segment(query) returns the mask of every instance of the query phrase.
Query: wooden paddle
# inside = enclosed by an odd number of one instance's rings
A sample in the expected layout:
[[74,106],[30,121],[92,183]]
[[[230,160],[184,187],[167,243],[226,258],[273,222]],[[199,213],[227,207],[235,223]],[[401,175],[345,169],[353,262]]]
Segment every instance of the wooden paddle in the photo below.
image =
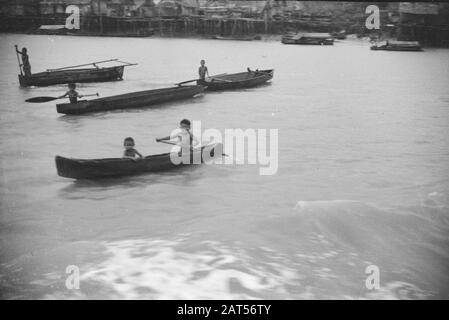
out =
[[[64,99],[69,97],[55,97],[45,96],[41,96],[39,97],[35,97],[25,100],[26,102],[33,103],[41,103],[55,100],[60,99]],[[81,97],[95,96],[99,96],[99,94],[97,93],[95,94],[81,95]]]
[[[192,82],[202,80],[200,79],[194,79],[185,81],[175,84],[175,85],[180,86],[183,84],[184,84]],[[221,74],[210,77],[208,78],[212,78],[225,75],[228,73],[224,73],[222,74]]]
[[18,46],[16,45],[15,44],[16,53],[19,66],[20,74],[23,76],[22,68],[21,67],[22,65],[20,61],[18,50]]
[[[156,142],[166,143],[167,144],[173,145],[177,145],[179,144],[170,141],[164,140],[156,140]],[[222,156],[230,157],[230,156],[224,153],[222,153]]]
[[179,145],[177,143],[165,140],[156,140],[156,142],[158,142],[174,145]]

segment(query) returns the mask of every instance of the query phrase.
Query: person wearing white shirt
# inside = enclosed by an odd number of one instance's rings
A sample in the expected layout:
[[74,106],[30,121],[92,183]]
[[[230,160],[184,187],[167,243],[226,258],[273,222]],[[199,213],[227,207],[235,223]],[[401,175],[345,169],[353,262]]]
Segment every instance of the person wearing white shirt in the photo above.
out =
[[174,152],[180,152],[183,147],[188,147],[190,144],[190,149],[199,144],[198,140],[191,132],[191,124],[189,120],[183,119],[180,123],[180,127],[174,130],[169,136],[159,138],[155,138],[157,142],[174,140],[174,144],[177,146]]

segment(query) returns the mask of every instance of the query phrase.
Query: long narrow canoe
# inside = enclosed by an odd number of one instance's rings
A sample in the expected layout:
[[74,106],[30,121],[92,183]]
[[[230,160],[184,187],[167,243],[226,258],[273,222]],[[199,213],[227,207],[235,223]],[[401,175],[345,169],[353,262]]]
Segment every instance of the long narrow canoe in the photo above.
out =
[[255,36],[225,36],[216,35],[212,36],[212,39],[221,40],[227,40],[242,41],[246,41],[261,40],[261,37],[257,35]]
[[[77,179],[94,179],[134,175],[144,173],[164,171],[189,165],[190,164],[176,164],[172,162],[170,153],[163,153],[165,154],[152,155],[136,160],[124,158],[88,159],[79,159],[67,158],[60,156],[55,157],[56,166],[58,175],[62,177]],[[223,146],[220,142],[212,145],[205,146],[200,149],[194,149],[191,156],[191,164],[195,156],[201,159],[201,163],[207,162],[222,156]]]
[[378,44],[373,46],[371,46],[371,50],[376,50],[395,51],[422,51],[421,45],[416,41],[395,41],[389,40],[382,44]]
[[282,43],[285,44],[312,45],[334,45],[334,38],[328,33],[300,33],[298,34],[287,34],[282,37]]
[[119,109],[123,109],[145,107],[157,104],[190,98],[204,91],[204,87],[200,85],[195,85],[191,86],[183,86],[159,89],[141,91],[90,100],[83,100],[76,103],[64,103],[56,105],[57,111],[59,113],[76,115],[93,112],[114,110]]
[[122,80],[125,66],[113,66],[115,67],[93,68],[71,69],[56,71],[49,71],[32,74],[32,76],[18,75],[20,84],[22,87],[33,86],[47,86],[59,84],[78,83],[100,82]]
[[274,69],[269,69],[267,70],[250,71],[232,74],[228,74],[220,76],[213,76],[208,78],[204,81],[199,81],[200,84],[207,86],[207,90],[217,91],[220,90],[237,89],[254,87],[265,83],[273,78]]

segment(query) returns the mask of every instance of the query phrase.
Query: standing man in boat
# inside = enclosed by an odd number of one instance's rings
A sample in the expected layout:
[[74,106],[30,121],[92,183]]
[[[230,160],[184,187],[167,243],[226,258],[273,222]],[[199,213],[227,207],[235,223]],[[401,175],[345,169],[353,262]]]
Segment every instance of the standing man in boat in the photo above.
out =
[[15,44],[16,52],[21,55],[22,62],[21,66],[25,76],[31,76],[31,66],[29,61],[29,57],[27,53],[27,49],[25,47],[21,49],[23,50],[19,52],[17,44],[16,46]]
[[209,76],[208,69],[206,65],[205,67],[205,60],[201,60],[200,62],[200,66],[198,71],[199,75],[199,82],[205,82],[206,75]]

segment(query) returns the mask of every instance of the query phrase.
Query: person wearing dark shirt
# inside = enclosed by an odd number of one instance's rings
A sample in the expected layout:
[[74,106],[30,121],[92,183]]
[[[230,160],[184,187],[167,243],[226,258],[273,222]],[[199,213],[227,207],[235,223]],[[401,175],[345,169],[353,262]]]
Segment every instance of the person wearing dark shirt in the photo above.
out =
[[22,48],[22,51],[19,51],[16,44],[15,49],[16,47],[16,52],[21,55],[22,61],[22,69],[26,77],[27,76],[31,76],[31,66],[29,60],[29,58],[26,47]]

